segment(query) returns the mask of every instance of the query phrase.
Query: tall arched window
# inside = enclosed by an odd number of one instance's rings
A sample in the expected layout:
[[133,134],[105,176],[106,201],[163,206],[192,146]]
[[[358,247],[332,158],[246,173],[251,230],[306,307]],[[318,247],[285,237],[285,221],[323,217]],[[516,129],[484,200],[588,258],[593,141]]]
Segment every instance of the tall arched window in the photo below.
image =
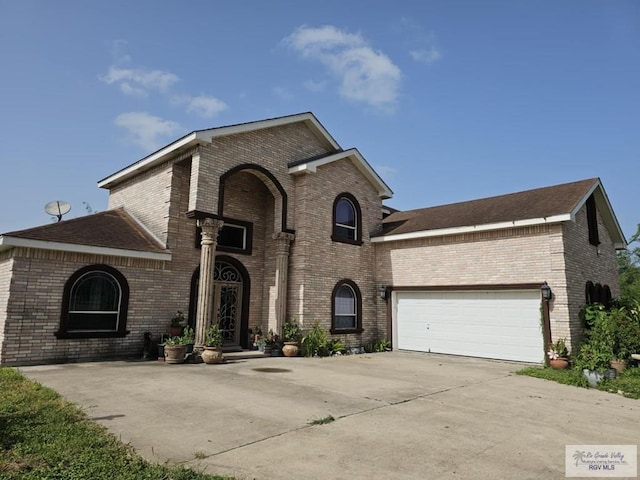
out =
[[334,202],[333,211],[333,225],[332,240],[340,242],[356,244],[362,244],[361,208],[353,195],[345,192],[337,196]]
[[332,295],[332,324],[331,333],[358,333],[362,331],[362,301],[360,291],[355,283],[347,278],[335,285]]
[[125,277],[117,270],[106,265],[92,265],[76,271],[66,282],[63,295],[60,329],[55,335],[59,338],[74,338],[115,337],[127,335],[126,320],[128,305],[129,289]]

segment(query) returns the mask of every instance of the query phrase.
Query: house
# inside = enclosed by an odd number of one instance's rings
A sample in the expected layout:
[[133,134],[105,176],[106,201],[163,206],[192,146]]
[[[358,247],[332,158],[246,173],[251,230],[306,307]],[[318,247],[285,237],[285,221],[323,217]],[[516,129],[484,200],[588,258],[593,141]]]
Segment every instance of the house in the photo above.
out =
[[250,348],[249,332],[258,329],[279,331],[286,320],[295,317],[307,328],[317,322],[349,346],[357,347],[382,338],[391,339],[393,348],[533,362],[543,361],[545,343],[560,337],[575,342],[581,334],[578,312],[588,299],[605,299],[618,294],[615,250],[625,248],[624,238],[600,180],[593,179],[474,201],[403,212],[383,206],[393,192],[356,149],[343,150],[311,112],[193,132],[98,182],[99,187],[109,190],[108,209],[101,213],[0,235],[0,365],[20,365],[140,356],[145,331],[156,338],[166,331],[169,318],[178,310],[188,312],[189,323],[196,328],[196,345],[202,342],[205,327],[214,320],[222,327],[227,348]]

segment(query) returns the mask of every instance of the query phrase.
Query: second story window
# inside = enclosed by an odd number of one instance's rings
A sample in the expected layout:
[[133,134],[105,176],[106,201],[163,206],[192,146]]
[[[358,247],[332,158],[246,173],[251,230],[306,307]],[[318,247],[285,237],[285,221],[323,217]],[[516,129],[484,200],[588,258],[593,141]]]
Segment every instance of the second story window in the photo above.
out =
[[361,213],[359,205],[357,201],[353,195],[347,193],[343,193],[338,196],[334,202],[333,213],[333,225],[332,240],[339,242],[358,244],[362,244],[361,219]]

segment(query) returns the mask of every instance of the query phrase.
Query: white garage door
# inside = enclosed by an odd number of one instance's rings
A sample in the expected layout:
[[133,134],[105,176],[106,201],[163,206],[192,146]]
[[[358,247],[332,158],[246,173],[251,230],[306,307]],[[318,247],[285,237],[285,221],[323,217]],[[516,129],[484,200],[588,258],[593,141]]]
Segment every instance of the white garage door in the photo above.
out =
[[394,324],[398,349],[530,362],[540,362],[544,360],[540,305],[541,301],[539,290],[490,290],[486,291],[437,291],[397,292]]

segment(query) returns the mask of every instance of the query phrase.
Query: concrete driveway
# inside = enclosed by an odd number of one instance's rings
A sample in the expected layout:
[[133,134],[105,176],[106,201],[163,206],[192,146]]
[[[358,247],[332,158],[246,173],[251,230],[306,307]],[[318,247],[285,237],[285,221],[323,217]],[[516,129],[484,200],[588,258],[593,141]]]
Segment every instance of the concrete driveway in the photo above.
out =
[[[180,462],[212,473],[233,475],[240,479],[377,479],[382,478],[405,479],[538,479],[565,478],[565,444],[637,444],[640,437],[640,401],[592,390],[581,389],[513,374],[521,364],[429,354],[392,352],[319,359],[297,358],[263,358],[235,360],[222,365],[169,365],[158,362],[115,362],[26,367],[19,368],[28,377],[54,389],[86,410],[89,416],[103,425],[147,458],[157,462]],[[315,425],[310,423],[331,416],[336,421]]]

